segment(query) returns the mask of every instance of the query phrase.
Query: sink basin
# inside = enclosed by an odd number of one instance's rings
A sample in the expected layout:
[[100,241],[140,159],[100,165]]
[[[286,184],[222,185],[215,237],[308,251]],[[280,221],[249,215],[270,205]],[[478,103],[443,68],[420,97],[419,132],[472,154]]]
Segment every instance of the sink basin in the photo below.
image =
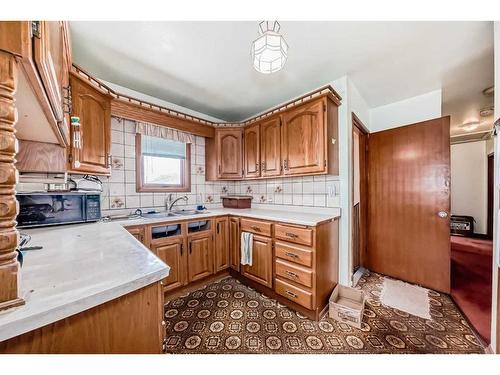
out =
[[173,213],[161,212],[157,212],[153,213],[143,213],[142,216],[146,218],[159,218],[175,216]]
[[180,215],[184,216],[191,215],[197,215],[209,213],[209,212],[204,210],[202,211],[194,210],[180,210],[172,211],[171,214],[174,215]]

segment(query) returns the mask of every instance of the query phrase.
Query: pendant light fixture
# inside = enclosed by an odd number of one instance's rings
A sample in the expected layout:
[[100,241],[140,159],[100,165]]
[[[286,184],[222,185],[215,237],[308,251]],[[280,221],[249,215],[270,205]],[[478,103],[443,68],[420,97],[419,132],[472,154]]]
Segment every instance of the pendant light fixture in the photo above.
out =
[[280,32],[280,25],[278,21],[262,21],[259,25],[259,37],[252,43],[252,56],[254,68],[259,72],[265,74],[270,74],[278,71],[282,69],[287,59],[288,46]]

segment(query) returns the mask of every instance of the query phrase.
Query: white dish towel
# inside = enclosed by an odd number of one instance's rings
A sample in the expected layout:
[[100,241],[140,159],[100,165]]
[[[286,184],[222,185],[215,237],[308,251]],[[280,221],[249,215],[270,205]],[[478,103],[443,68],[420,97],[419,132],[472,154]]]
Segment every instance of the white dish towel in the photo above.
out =
[[253,242],[253,233],[243,232],[241,234],[241,259],[240,261],[242,265],[247,265],[252,266],[252,262]]

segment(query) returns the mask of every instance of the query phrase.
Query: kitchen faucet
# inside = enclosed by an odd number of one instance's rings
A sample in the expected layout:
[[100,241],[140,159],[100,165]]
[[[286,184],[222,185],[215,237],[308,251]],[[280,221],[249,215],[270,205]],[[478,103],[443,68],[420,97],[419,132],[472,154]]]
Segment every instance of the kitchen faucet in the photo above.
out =
[[187,203],[188,199],[187,195],[186,195],[179,197],[172,201],[172,194],[169,194],[167,199],[165,205],[167,212],[171,212],[172,208],[179,200],[183,200]]

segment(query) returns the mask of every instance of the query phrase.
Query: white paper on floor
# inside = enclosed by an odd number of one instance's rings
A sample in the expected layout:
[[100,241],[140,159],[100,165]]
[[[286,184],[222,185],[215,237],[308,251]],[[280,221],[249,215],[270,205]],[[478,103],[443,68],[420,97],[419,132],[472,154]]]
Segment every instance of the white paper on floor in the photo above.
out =
[[431,319],[429,298],[427,289],[414,285],[397,280],[386,278],[384,278],[380,300],[382,304],[408,313],[426,319]]

